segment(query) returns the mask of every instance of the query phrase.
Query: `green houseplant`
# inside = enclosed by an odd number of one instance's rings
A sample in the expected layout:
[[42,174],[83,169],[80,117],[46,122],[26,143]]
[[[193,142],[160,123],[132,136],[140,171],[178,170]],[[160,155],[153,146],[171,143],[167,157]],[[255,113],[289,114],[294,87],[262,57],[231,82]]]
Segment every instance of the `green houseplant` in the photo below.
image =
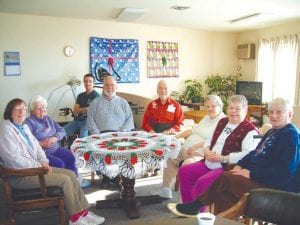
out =
[[171,91],[173,92],[169,95],[174,99],[177,100],[180,104],[184,103],[184,96],[178,91]]
[[197,80],[190,80],[190,79],[184,81],[185,87],[184,91],[181,93],[177,91],[173,91],[171,94],[171,98],[172,97],[181,103],[185,102],[190,103],[198,103],[202,101],[203,100],[203,96],[202,92],[203,88],[201,83]]
[[202,91],[203,90],[202,85],[199,81],[194,79],[195,80],[187,80],[183,83],[185,83],[185,89],[183,93],[185,103],[186,102],[198,103],[201,102],[203,100],[203,96]]
[[229,74],[231,75],[221,75],[217,74],[213,74],[209,75],[205,81],[205,83],[208,87],[209,89],[208,94],[215,94],[219,96],[222,100],[224,104],[224,107],[226,110],[228,98],[236,92],[236,81],[241,79],[242,75],[243,74],[239,73],[235,75]]

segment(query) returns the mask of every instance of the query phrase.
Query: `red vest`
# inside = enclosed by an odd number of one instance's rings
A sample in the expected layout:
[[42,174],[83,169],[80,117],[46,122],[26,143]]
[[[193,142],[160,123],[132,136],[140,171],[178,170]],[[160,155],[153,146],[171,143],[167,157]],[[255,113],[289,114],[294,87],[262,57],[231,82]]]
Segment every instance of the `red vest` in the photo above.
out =
[[[250,122],[246,119],[243,120],[231,133],[226,139],[221,154],[225,156],[232,152],[240,152],[241,150],[242,141],[249,131],[253,130],[257,130],[255,126]],[[210,146],[210,149],[212,149],[221,133],[227,124],[228,122],[228,118],[226,117],[221,119],[218,123],[213,135]]]

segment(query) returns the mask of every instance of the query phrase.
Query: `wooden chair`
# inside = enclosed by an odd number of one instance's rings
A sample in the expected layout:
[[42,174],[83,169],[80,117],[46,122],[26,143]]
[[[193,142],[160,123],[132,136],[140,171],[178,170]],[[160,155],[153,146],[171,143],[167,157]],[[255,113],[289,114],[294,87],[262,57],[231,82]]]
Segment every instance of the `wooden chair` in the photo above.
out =
[[[60,225],[66,225],[66,215],[64,207],[64,199],[62,190],[58,187],[46,187],[45,182],[44,176],[47,172],[46,168],[39,167],[41,168],[16,169],[8,168],[0,164],[0,176],[3,181],[3,191],[5,204],[7,205],[8,217],[7,219],[10,221],[14,221],[14,212],[53,207],[58,207],[60,215]],[[8,180],[12,176],[16,177],[35,176],[39,176],[40,188],[28,189],[16,189],[11,186]]]
[[292,225],[299,224],[300,218],[299,207],[300,209],[300,195],[294,193],[272,189],[262,188],[252,190],[250,193],[244,194],[240,200],[232,207],[224,211],[218,215],[229,219],[236,220],[241,220],[244,224],[252,225],[255,221],[259,224],[263,224],[274,223],[278,225]]

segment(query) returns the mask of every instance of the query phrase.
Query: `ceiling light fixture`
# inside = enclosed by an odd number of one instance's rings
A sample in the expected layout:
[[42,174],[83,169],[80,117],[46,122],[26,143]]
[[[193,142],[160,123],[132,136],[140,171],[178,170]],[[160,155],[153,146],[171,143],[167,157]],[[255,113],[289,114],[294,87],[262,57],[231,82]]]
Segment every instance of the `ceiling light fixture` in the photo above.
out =
[[250,19],[257,17],[261,15],[261,13],[255,13],[251,14],[241,17],[228,21],[231,23],[234,23],[239,22]]
[[128,22],[135,21],[141,17],[145,12],[146,10],[143,8],[125,8],[120,11],[121,12],[117,15],[116,20],[117,21],[124,22]]
[[173,7],[169,7],[172,9],[181,11],[182,10],[186,10],[191,8],[188,6],[171,6]]

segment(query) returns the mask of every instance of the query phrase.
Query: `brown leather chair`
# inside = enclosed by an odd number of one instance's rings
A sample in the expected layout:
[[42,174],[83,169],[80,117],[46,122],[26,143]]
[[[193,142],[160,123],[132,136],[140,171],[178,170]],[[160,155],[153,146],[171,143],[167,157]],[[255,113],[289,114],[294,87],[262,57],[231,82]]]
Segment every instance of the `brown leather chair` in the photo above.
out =
[[[64,199],[62,190],[58,187],[46,187],[45,182],[44,176],[47,172],[46,168],[39,167],[41,168],[14,169],[6,167],[0,163],[0,176],[3,181],[3,188],[4,200],[7,207],[8,215],[8,221],[14,221],[14,212],[53,207],[58,207],[60,215],[60,225],[66,225],[66,215],[64,207]],[[7,179],[12,176],[18,177],[31,176],[39,176],[40,188],[28,189],[16,189],[11,186]]]
[[15,225],[15,221],[12,219],[10,219],[10,220],[2,222],[0,222],[0,225]]
[[223,212],[218,215],[229,219],[236,220],[242,219],[245,224],[252,225],[255,221],[262,224],[274,223],[278,225],[292,225],[299,224],[300,218],[299,207],[300,209],[300,195],[295,193],[271,189],[263,188],[258,188],[260,189],[255,189],[250,192],[243,195],[239,202],[237,202],[234,206]]

